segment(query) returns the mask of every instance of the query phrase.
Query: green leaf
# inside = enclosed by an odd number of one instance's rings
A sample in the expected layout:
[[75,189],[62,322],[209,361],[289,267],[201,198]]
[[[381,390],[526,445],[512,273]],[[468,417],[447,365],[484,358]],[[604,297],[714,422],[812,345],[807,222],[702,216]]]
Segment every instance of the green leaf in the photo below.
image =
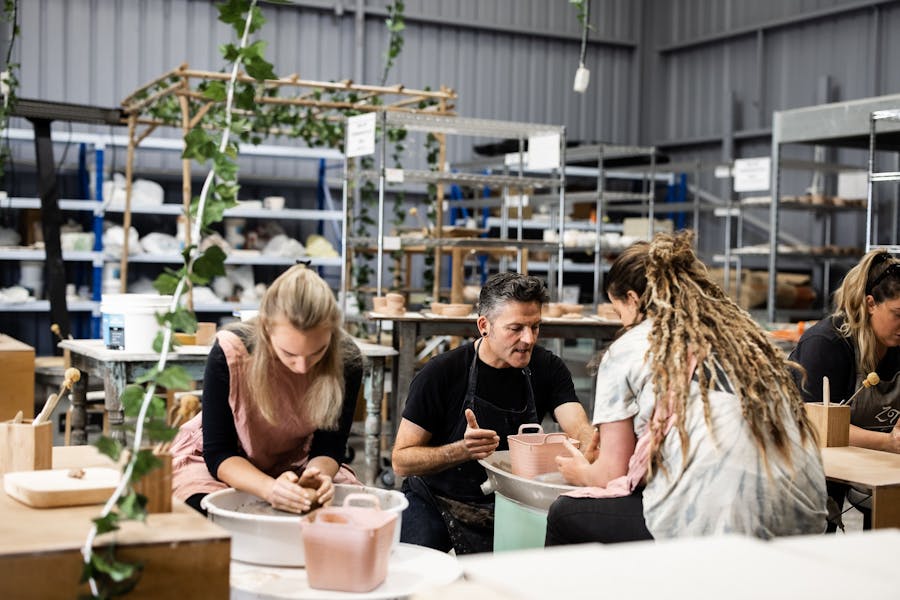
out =
[[217,145],[211,136],[204,130],[198,127],[190,131],[184,138],[185,148],[182,154],[182,158],[196,160],[202,163],[215,156],[217,149]]
[[146,449],[141,449],[134,458],[134,464],[131,479],[132,482],[138,481],[145,475],[154,469],[162,465],[161,461],[155,456],[152,450]]
[[[120,497],[117,504],[120,512],[124,518],[132,520],[145,521],[147,515],[146,506],[147,500],[145,496],[139,494],[131,488],[127,493]],[[132,482],[136,481],[132,473]]]
[[170,273],[163,272],[157,277],[153,284],[154,288],[162,295],[172,295],[176,290],[180,279]]
[[158,376],[156,380],[157,384],[169,389],[183,390],[189,388],[193,380],[184,368],[178,365],[172,365],[166,367]]
[[173,440],[180,429],[168,426],[168,425],[164,419],[160,418],[145,423],[145,436],[154,442],[165,442]]
[[114,461],[118,461],[121,455],[122,449],[122,445],[118,441],[106,436],[101,436],[95,444],[96,447],[100,453],[106,455]]
[[274,71],[273,65],[261,58],[247,59],[244,63],[246,73],[258,81],[263,81],[269,79],[277,79],[277,75]]
[[197,258],[193,265],[193,272],[199,276],[204,278],[208,281],[217,276],[225,276],[225,265],[226,255],[220,247],[214,245],[207,248],[202,255]]
[[97,528],[97,535],[101,535],[119,529],[119,515],[113,512],[112,512],[105,516],[94,518],[93,521]]
[[135,575],[136,565],[117,561],[110,557],[109,560],[105,559],[95,551],[91,556],[91,561],[96,570],[109,576],[114,581],[121,582]]
[[203,92],[203,96],[211,100],[221,102],[226,100],[226,87],[225,82],[219,81],[211,81]]
[[[121,396],[121,400],[125,415],[133,417],[137,415],[142,404],[145,391],[143,386],[133,384],[126,386]],[[156,367],[153,367],[149,372],[138,379],[139,384],[153,379],[152,373],[156,371]]]
[[154,395],[151,400],[147,415],[150,419],[165,418],[167,413],[166,408],[166,399],[163,397],[158,395]]
[[177,331],[188,333],[195,333],[197,329],[197,320],[194,313],[180,306],[172,316],[171,321],[173,328]]

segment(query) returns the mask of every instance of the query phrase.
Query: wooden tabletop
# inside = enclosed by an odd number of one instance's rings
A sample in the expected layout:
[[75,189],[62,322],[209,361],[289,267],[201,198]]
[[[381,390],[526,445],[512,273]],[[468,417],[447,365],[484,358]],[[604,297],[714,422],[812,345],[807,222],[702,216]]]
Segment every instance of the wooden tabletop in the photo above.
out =
[[[179,597],[213,599],[229,597],[230,534],[181,502],[174,501],[172,513],[150,514],[145,522],[123,521],[121,530],[98,537],[94,547],[104,546],[115,540],[121,560],[143,562],[143,576],[129,597],[139,599]],[[81,551],[94,519],[100,515],[102,505],[38,509],[21,504],[0,490],[0,598],[47,600],[75,598],[87,592],[86,585],[79,584],[83,561]],[[63,468],[112,465],[112,461],[101,455],[91,445],[54,448],[54,468]]]
[[850,446],[843,447],[829,447],[821,449],[826,477],[831,480],[861,485],[871,488],[883,486],[900,486],[900,454],[891,453]]

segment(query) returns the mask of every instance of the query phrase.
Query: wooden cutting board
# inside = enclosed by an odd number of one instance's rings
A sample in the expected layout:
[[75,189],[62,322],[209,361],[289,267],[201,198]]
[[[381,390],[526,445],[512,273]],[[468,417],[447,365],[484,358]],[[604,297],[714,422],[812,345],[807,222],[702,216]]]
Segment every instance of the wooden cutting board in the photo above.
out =
[[4,474],[4,489],[9,496],[29,506],[40,508],[46,508],[95,504],[101,504],[109,498],[118,484],[121,474],[118,469],[98,467],[83,468],[84,474],[82,478],[70,477],[71,469],[24,471]]

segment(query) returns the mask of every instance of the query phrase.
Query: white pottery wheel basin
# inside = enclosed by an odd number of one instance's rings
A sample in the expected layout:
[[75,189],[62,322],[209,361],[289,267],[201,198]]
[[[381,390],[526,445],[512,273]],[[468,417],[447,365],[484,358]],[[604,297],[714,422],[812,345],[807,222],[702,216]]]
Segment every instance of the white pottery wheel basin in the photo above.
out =
[[[211,493],[203,499],[202,506],[208,513],[208,518],[231,532],[231,559],[268,566],[289,567],[303,567],[305,563],[300,521],[301,515],[276,510],[265,501],[251,494],[231,489]],[[346,496],[351,493],[368,493],[377,497],[382,509],[399,514],[393,542],[394,548],[399,542],[401,513],[408,505],[405,495],[397,491],[346,484],[335,484],[335,497],[332,505],[342,505]]]

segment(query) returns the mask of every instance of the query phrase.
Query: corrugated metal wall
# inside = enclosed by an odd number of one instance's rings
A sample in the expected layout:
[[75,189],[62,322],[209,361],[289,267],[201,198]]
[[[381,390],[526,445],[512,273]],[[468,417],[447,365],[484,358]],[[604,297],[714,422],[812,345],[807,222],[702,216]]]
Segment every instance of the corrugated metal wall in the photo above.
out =
[[[580,31],[574,9],[564,0],[468,0],[456,2],[406,2],[405,48],[387,82],[416,87],[448,85],[459,93],[458,112],[466,116],[564,124],[575,138],[587,141],[608,140],[625,143],[635,136],[638,115],[629,99],[637,85],[636,7],[627,0],[595,0],[592,39],[587,54],[592,74],[592,88],[583,96],[570,91],[580,48]],[[218,70],[223,65],[217,48],[232,32],[218,22],[214,3],[209,0],[27,0],[20,5],[21,39],[21,96],[114,107],[136,87],[185,61],[195,68]],[[262,32],[269,43],[267,55],[280,74],[296,73],[307,79],[336,80],[355,77],[355,2],[309,1],[296,1],[293,6],[262,4],[268,22]],[[383,21],[389,1],[367,1],[361,80],[367,83],[379,83],[388,36]],[[156,156],[137,157],[140,165],[161,166]],[[461,145],[453,159],[469,158],[470,152]]]
[[[880,0],[593,0],[588,65],[592,73],[590,90],[583,96],[570,91],[579,48],[579,29],[574,10],[566,0],[413,0],[406,2],[407,27],[404,52],[389,80],[413,87],[448,85],[459,92],[458,112],[466,116],[566,124],[571,139],[659,145],[677,158],[704,156],[722,159],[766,154],[772,111],[820,103],[822,82],[827,77],[831,101],[900,92],[900,38],[891,33],[900,29],[900,2]],[[221,63],[217,48],[231,33],[218,22],[212,0],[29,0],[20,2],[22,96],[113,106],[139,84],[184,61],[198,68],[218,69]],[[276,71],[316,79],[342,79],[360,72],[362,81],[378,82],[388,35],[382,23],[390,0],[366,0],[362,64],[355,65],[355,1],[299,0],[291,6],[262,5],[269,21],[264,30]],[[297,176],[296,167],[282,161],[254,160],[250,171],[260,175]],[[149,169],[171,167],[171,157],[143,151],[138,163]],[[469,146],[461,143],[452,147],[451,160],[469,159]],[[719,183],[706,173],[700,185],[721,192]]]

